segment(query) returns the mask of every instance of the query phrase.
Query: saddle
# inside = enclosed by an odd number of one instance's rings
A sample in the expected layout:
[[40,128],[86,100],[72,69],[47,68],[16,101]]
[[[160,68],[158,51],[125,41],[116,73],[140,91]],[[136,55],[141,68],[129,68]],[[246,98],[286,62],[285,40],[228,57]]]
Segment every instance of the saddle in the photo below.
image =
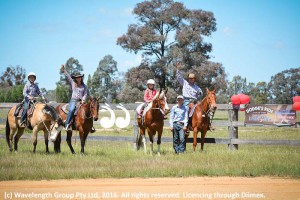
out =
[[[74,115],[71,120],[70,122],[72,130],[75,130],[76,128],[76,124],[74,118],[77,114],[82,104],[80,103],[82,102],[76,102],[75,107]],[[66,104],[61,107],[62,112],[63,111],[67,116],[69,112],[69,103]]]
[[[23,102],[18,104],[17,104],[15,112],[14,111],[14,116],[17,117],[21,117],[21,115],[23,111],[24,106]],[[30,102],[29,105],[29,107],[27,111],[27,117],[30,117],[33,113],[35,106],[36,102]]]
[[[30,101],[29,103],[29,107],[27,111],[27,116],[25,120],[26,120],[26,126],[31,130],[33,129],[30,122],[30,118],[32,115],[35,108],[35,104],[38,102],[35,101]],[[21,117],[24,107],[23,100],[21,103],[17,104],[16,109],[14,113],[14,116],[18,118],[22,118]]]
[[147,103],[143,103],[139,105],[136,109],[136,112],[139,114],[142,110],[143,108],[142,118],[141,116],[142,124],[144,124],[145,115],[147,111],[151,109],[152,105],[152,102],[148,103],[147,105]]
[[[67,116],[69,112],[69,103],[66,104],[61,107],[62,112],[63,111]],[[82,104],[80,103],[82,102],[77,102],[75,106],[75,109],[74,116],[76,116]]]

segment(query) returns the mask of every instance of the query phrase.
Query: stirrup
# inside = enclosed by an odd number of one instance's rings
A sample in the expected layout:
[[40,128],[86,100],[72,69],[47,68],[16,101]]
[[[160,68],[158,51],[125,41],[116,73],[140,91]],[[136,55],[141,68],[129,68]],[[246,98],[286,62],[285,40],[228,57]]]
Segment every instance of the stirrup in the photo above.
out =
[[70,122],[69,125],[68,123],[65,127],[65,130],[71,130],[71,126],[70,128],[71,124]]
[[24,120],[22,122],[21,121],[19,126],[21,127],[25,127],[26,125],[26,119]]

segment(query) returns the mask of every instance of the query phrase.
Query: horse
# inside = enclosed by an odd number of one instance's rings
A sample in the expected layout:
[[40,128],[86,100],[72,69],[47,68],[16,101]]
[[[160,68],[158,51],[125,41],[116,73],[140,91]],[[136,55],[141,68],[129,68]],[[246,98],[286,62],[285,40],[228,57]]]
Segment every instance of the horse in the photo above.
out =
[[[196,105],[194,112],[189,123],[191,125],[193,132],[193,150],[195,151],[197,144],[197,137],[199,130],[201,133],[201,150],[203,151],[205,137],[207,132],[209,128],[209,124],[210,124],[215,111],[217,109],[216,102],[216,89],[215,89],[211,91],[207,88],[206,89],[206,95],[201,102]],[[186,140],[187,138],[189,136],[186,136]]]
[[[145,130],[147,130],[150,141],[150,154],[153,155],[153,139],[157,131],[158,135],[157,143],[158,147],[158,151],[157,154],[160,155],[160,150],[161,138],[163,130],[164,120],[164,116],[168,114],[169,110],[169,109],[165,95],[167,92],[167,90],[165,91],[160,90],[153,99],[149,104],[150,109],[145,113],[144,119],[143,122],[141,118],[137,119],[137,121],[139,128],[139,134],[137,138],[137,144],[138,144],[142,143],[140,141],[142,140],[144,146],[144,150],[146,153],[146,147]],[[145,110],[147,109],[146,107]]]
[[[99,120],[98,119],[99,104],[100,98],[94,98],[90,97],[87,103],[82,104],[81,103],[76,116],[74,116],[75,125],[74,127],[73,125],[71,130],[67,130],[67,136],[66,140],[72,154],[76,154],[73,148],[71,143],[72,135],[72,130],[78,130],[81,143],[81,154],[84,155],[84,150],[86,139],[92,128],[93,124],[93,120],[95,121]],[[54,143],[54,148],[55,152],[59,153],[60,151],[61,137],[61,131],[59,131],[56,139]],[[60,116],[63,120],[66,120],[67,116],[67,114],[63,112],[62,108],[65,104],[65,103],[57,106],[56,109]]]
[[[49,153],[48,142],[48,136],[52,130],[55,130],[61,126],[63,126],[62,120],[61,120],[54,107],[41,102],[33,103],[34,109],[32,115],[27,117],[33,130],[33,153],[37,152],[36,151],[37,139],[37,135],[40,130],[44,131],[44,136],[46,148],[46,153]],[[7,116],[6,125],[6,137],[7,143],[11,152],[13,151],[12,145],[14,144],[14,151],[18,151],[18,142],[21,136],[23,135],[25,127],[20,126],[20,117],[16,117],[14,114],[17,106],[13,106],[9,111]]]

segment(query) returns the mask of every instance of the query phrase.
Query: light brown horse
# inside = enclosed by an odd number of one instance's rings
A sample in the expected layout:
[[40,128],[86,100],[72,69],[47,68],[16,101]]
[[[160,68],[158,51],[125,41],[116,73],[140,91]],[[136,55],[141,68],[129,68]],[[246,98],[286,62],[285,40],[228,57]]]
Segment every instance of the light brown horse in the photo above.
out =
[[[46,148],[46,153],[49,153],[48,143],[48,139],[49,131],[54,130],[63,125],[62,121],[56,111],[54,107],[38,102],[35,106],[34,110],[31,116],[27,116],[33,129],[33,143],[34,147],[33,151],[35,154],[36,150],[37,140],[37,134],[41,129],[44,133],[45,142]],[[6,138],[10,151],[13,151],[12,145],[14,144],[14,152],[18,150],[18,142],[21,136],[23,135],[25,127],[20,126],[20,117],[15,117],[14,114],[17,106],[13,106],[8,113],[6,124]]]
[[144,147],[145,153],[146,151],[146,147],[145,130],[147,130],[149,136],[150,142],[150,153],[152,156],[153,152],[153,139],[157,131],[158,134],[157,137],[158,152],[157,152],[159,156],[160,154],[160,150],[161,138],[163,130],[164,120],[164,116],[168,114],[169,110],[169,109],[165,95],[167,92],[167,90],[162,92],[161,93],[161,89],[160,92],[156,94],[149,106],[151,107],[146,113],[144,117],[144,121],[143,123],[141,117],[137,120],[139,128],[139,135],[137,139],[138,142],[142,139]]
[[191,122],[191,126],[193,130],[193,147],[194,151],[195,151],[197,144],[197,137],[199,130],[201,133],[201,150],[203,150],[205,137],[207,132],[209,128],[209,124],[211,123],[211,117],[213,117],[214,113],[217,108],[216,103],[216,89],[215,89],[211,91],[207,88],[206,89],[206,95],[202,101],[196,105],[196,107],[193,114]]
[[[79,135],[81,143],[81,154],[84,154],[84,150],[86,139],[91,130],[91,129],[93,125],[93,120],[96,121],[98,120],[99,102],[99,98],[93,98],[91,97],[88,102],[89,103],[81,104],[76,116],[74,116],[75,123],[75,127],[71,127],[73,128],[71,130],[67,130],[67,136],[66,140],[69,147],[72,153],[75,154],[75,152],[73,148],[71,143],[72,135],[72,131],[73,130],[77,130],[79,131]],[[61,131],[59,131],[57,138],[54,143],[54,148],[55,152],[60,152],[61,136]],[[62,107],[66,104],[61,104],[56,107],[57,111],[63,120],[66,120],[67,116],[62,110]]]

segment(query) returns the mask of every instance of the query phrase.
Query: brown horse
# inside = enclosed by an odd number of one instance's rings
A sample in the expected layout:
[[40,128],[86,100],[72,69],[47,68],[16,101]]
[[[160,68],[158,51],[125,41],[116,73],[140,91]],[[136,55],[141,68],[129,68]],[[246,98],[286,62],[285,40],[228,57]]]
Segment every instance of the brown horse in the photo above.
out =
[[191,126],[193,130],[193,137],[194,135],[193,142],[193,147],[194,151],[195,151],[197,144],[197,136],[199,130],[201,133],[201,150],[203,150],[205,137],[207,132],[209,128],[209,124],[210,124],[215,111],[217,107],[216,104],[216,89],[215,89],[211,91],[207,88],[206,89],[206,95],[202,101],[196,105],[196,107],[193,114],[191,122]]
[[[72,134],[72,130],[77,130],[79,131],[79,135],[81,143],[81,154],[84,154],[84,148],[86,140],[87,137],[90,132],[93,125],[93,120],[96,121],[98,120],[99,102],[99,98],[93,98],[91,97],[88,102],[89,103],[83,104],[81,104],[76,116],[74,118],[75,122],[75,126],[73,126],[71,130],[67,130],[67,136],[66,140],[69,147],[72,153],[75,154],[75,152],[72,146],[71,142]],[[56,152],[60,152],[61,135],[61,131],[59,131],[59,132],[56,139],[54,143],[54,149]],[[56,107],[57,111],[63,120],[66,120],[67,116],[62,110],[62,107],[66,104],[61,104]]]
[[163,130],[164,120],[164,116],[168,114],[169,110],[165,95],[167,92],[167,90],[162,92],[161,91],[154,97],[152,101],[149,105],[150,108],[146,113],[144,117],[144,121],[143,123],[141,118],[137,120],[139,128],[139,135],[137,139],[138,142],[142,139],[144,147],[145,153],[146,151],[146,147],[145,130],[147,129],[150,141],[150,148],[151,146],[150,153],[152,156],[153,152],[153,139],[157,131],[158,134],[157,139],[158,151],[158,155],[160,155],[160,150],[161,138]]
[[[51,130],[56,130],[60,125],[62,128],[62,121],[56,111],[54,107],[39,102],[34,104],[35,108],[31,116],[27,116],[33,129],[33,143],[34,147],[33,151],[35,154],[36,150],[37,140],[37,134],[41,129],[44,133],[45,142],[46,148],[46,153],[49,153],[48,142],[48,136]],[[25,127],[20,126],[20,117],[15,117],[14,114],[17,106],[13,106],[8,113],[6,124],[6,138],[10,151],[13,151],[12,143],[14,146],[14,151],[18,150],[18,142],[20,138],[24,132]]]

